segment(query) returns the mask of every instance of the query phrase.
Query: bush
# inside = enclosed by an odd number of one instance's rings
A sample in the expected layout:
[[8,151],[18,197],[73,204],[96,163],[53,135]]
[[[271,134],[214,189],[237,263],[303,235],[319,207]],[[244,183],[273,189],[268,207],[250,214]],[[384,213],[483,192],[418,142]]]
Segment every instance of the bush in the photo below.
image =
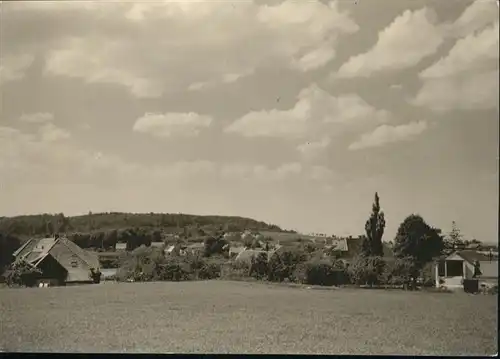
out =
[[209,280],[219,278],[221,275],[221,266],[215,263],[206,263],[198,270],[197,275],[198,279],[205,280]]
[[355,284],[362,285],[371,285],[369,286],[377,285],[383,282],[384,276],[384,271],[386,264],[384,260],[381,257],[376,256],[372,257],[359,257],[355,259],[353,263],[349,266],[348,271],[351,282]]
[[250,275],[250,265],[245,262],[233,262],[222,265],[221,270],[221,278],[229,280],[243,280],[251,278]]
[[249,275],[257,279],[262,279],[266,277],[268,273],[268,258],[267,253],[263,252],[265,253],[257,253],[259,254],[257,256],[252,258],[251,261]]
[[31,287],[36,285],[36,282],[42,272],[39,269],[34,267],[24,260],[19,260],[21,261],[16,261],[10,265],[5,275],[5,281],[8,286],[22,286]]
[[295,281],[296,279],[294,273],[298,265],[307,261],[308,257],[307,254],[301,251],[293,250],[285,250],[278,252],[274,253],[269,260],[268,265],[268,280],[273,281],[281,282],[287,279],[291,281]]
[[328,286],[334,285],[337,286],[348,282],[347,277],[343,263],[339,261],[321,260],[312,260],[305,263],[299,264],[295,272],[295,280],[304,284]]
[[155,279],[159,280],[168,281],[184,281],[194,279],[190,270],[189,266],[181,261],[173,260],[169,260],[165,263],[159,265],[157,276]]

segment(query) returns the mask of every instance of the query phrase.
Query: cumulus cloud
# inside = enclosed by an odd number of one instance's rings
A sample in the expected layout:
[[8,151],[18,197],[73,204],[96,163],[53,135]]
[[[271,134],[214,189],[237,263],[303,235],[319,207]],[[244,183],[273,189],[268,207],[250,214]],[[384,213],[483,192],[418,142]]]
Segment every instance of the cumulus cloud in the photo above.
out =
[[494,1],[476,0],[471,3],[471,5],[466,8],[459,18],[453,23],[444,25],[444,29],[448,35],[458,37],[464,37],[475,32],[476,31],[481,29],[498,20],[498,6],[494,5]]
[[37,124],[50,122],[54,120],[54,116],[52,113],[42,112],[37,112],[39,113],[23,114],[19,117],[20,121],[28,123],[37,123]]
[[40,127],[39,131],[42,141],[47,142],[53,142],[67,139],[71,137],[71,135],[68,131],[58,127],[52,123],[47,123]]
[[421,121],[417,122],[412,122],[407,124],[394,126],[386,125],[382,125],[378,127],[372,132],[363,134],[358,141],[354,142],[349,146],[349,150],[358,150],[367,148],[378,147],[391,143],[411,140],[411,139],[425,131],[428,127],[426,121]]
[[447,56],[442,58],[419,74],[422,79],[430,78],[445,77],[451,76],[468,71],[479,71],[486,68],[494,66],[498,66],[499,54],[499,25],[498,21],[493,26],[489,26],[481,32],[477,33],[471,33],[470,35],[458,40],[449,52]]
[[468,75],[470,74],[443,78],[429,79],[424,82],[416,97],[410,100],[410,103],[416,106],[422,106],[438,112],[456,110],[478,110],[491,109],[498,106],[499,88],[498,77],[499,79],[499,69]]
[[0,86],[10,81],[14,81],[22,79],[25,75],[25,71],[31,66],[34,60],[34,56],[30,54],[14,55],[16,54],[7,55],[3,54],[0,58]]
[[270,168],[267,166],[236,163],[223,165],[220,172],[222,178],[227,179],[247,180],[268,181],[280,181],[292,176],[302,173],[303,168],[300,163],[293,162],[283,164],[274,168]]
[[[268,5],[255,1],[239,1],[229,4],[218,1],[161,1],[134,3],[108,2],[96,6],[88,2],[70,2],[42,5],[36,2],[7,6],[5,16],[18,16],[23,19],[36,18],[38,22],[64,25],[64,30],[58,31],[57,36],[45,29],[40,29],[40,36],[50,36],[49,50],[46,54],[46,74],[79,78],[89,83],[108,83],[121,85],[133,95],[139,97],[158,97],[166,92],[184,90],[196,83],[222,84],[237,81],[241,74],[248,74],[263,66],[286,67],[300,72],[314,70],[324,65],[334,58],[337,41],[340,36],[360,30],[348,12],[340,9],[336,1],[326,3],[319,1],[300,2],[288,0],[278,4]],[[91,27],[93,31],[81,31]]]
[[436,23],[436,15],[430,8],[423,8],[416,11],[407,10],[399,16],[389,25],[379,33],[377,43],[370,49],[364,53],[353,56],[345,63],[340,68],[334,76],[341,77],[367,77],[377,72],[384,71],[405,69],[414,66],[426,57],[435,53],[444,41],[443,33],[440,27]]
[[428,108],[433,111],[439,112],[455,110],[478,110],[495,108],[498,103],[499,89],[498,84],[499,34],[498,10],[492,2],[474,1],[455,22],[443,26],[447,35],[458,38],[446,56],[441,58],[427,68],[420,72],[419,77],[423,83],[416,95],[408,101],[414,105]]
[[212,117],[191,112],[189,113],[172,113],[160,114],[148,113],[136,120],[132,130],[141,133],[148,134],[153,136],[166,138],[174,136],[193,137],[198,135],[203,128],[209,127],[212,122]]
[[290,109],[286,110],[274,109],[270,110],[254,111],[246,114],[225,128],[225,133],[235,133],[247,137],[276,137],[292,139],[302,138],[310,134],[320,133],[324,123],[350,126],[365,122],[371,123],[384,122],[389,118],[388,111],[378,110],[368,104],[357,95],[353,94],[342,95],[338,97],[333,96],[313,84],[299,93],[296,104]]
[[312,142],[306,142],[299,145],[297,149],[302,156],[307,159],[311,159],[316,157],[322,153],[331,143],[331,139],[325,136],[318,141]]
[[309,177],[313,180],[320,181],[324,181],[333,179],[334,175],[333,171],[327,167],[323,166],[312,166],[310,170],[308,172]]

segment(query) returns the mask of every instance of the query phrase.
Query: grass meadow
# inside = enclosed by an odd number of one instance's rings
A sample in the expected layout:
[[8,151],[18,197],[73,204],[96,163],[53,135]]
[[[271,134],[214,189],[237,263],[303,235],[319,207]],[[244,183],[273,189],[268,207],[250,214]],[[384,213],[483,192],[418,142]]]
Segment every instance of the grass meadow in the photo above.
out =
[[385,354],[489,355],[497,352],[497,296],[451,293],[406,292],[393,290],[343,289],[316,290],[261,283],[218,281],[199,282],[115,283],[69,287],[18,289],[2,289],[0,293],[0,347],[7,351],[91,352],[272,353]]

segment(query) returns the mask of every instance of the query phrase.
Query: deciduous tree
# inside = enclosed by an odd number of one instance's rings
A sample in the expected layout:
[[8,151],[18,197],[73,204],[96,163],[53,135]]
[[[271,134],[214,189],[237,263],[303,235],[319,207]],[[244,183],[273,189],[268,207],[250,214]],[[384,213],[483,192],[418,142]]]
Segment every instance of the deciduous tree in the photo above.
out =
[[[441,235],[441,231],[428,225],[420,215],[412,214],[405,219],[400,225],[395,238],[393,251],[396,258],[405,258],[406,261],[410,261],[420,271],[425,264],[431,261],[434,257],[439,256],[444,248],[444,243]],[[416,280],[415,275],[413,277],[414,283]]]

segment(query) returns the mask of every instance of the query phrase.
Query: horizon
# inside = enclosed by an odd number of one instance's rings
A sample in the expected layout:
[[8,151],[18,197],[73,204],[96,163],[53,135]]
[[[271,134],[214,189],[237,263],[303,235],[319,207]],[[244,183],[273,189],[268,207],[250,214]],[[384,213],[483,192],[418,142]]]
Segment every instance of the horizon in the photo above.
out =
[[230,3],[215,1],[185,2],[1,2],[2,16],[0,86],[2,96],[0,118],[0,216],[60,213],[85,215],[89,212],[160,213],[234,216],[252,219],[302,233],[324,233],[342,236],[363,234],[376,191],[387,221],[383,241],[392,241],[401,222],[411,214],[420,214],[429,225],[449,234],[453,220],[465,238],[493,244],[498,242],[499,47],[498,8],[494,1],[384,0],[383,8],[375,1],[307,1],[252,0]]

